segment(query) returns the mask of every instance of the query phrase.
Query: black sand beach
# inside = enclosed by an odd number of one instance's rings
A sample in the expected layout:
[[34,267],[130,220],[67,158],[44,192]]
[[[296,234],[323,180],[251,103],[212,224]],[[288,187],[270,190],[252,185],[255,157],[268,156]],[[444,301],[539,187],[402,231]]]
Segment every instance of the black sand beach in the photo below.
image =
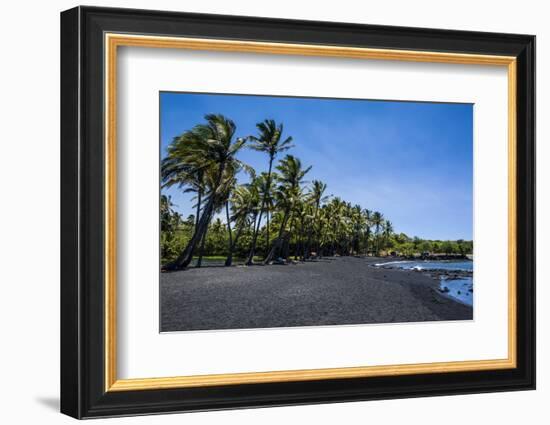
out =
[[439,294],[437,281],[421,272],[375,268],[371,265],[382,260],[376,258],[330,257],[316,261],[286,265],[191,268],[187,270],[161,274],[161,332],[200,330],[263,328],[280,327],[431,321],[454,320],[472,320],[474,309]]

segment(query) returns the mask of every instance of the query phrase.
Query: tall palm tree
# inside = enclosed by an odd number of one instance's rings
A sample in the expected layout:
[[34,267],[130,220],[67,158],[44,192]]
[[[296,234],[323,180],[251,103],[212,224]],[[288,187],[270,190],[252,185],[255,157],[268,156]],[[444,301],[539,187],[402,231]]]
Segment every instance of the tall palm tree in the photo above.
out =
[[369,249],[369,241],[371,232],[372,216],[372,211],[368,209],[364,209],[362,212],[363,216],[365,232],[365,252],[368,257]]
[[[228,208],[228,200],[237,180],[236,175],[243,165],[243,164],[237,161],[228,161],[228,162],[223,171],[221,180],[216,191],[215,199],[213,203],[213,212],[220,212],[224,205]],[[196,263],[196,267],[201,267],[207,235],[210,226],[207,225],[199,245],[198,258]],[[207,171],[204,183],[207,193],[212,193],[215,185],[217,176],[213,173],[208,173]],[[228,221],[226,226],[231,240],[231,232],[230,221]]]
[[[260,214],[264,210],[266,214],[266,254],[269,249],[270,243],[270,212],[273,210],[274,202],[272,187],[272,180],[277,178],[276,173],[272,171],[270,175],[266,172],[262,172],[258,178],[255,181],[261,200],[261,205],[258,205]],[[258,232],[257,237],[261,228],[261,215],[260,215],[257,228]]]
[[333,233],[333,256],[336,252],[340,255],[344,255],[344,246],[346,239],[346,226],[348,225],[346,217],[346,210],[348,206],[347,203],[340,198],[335,196],[332,201],[333,212],[334,216],[332,217]]
[[384,223],[383,233],[384,239],[384,245],[387,245],[389,239],[393,233],[394,230],[391,221],[387,220]]
[[242,185],[236,186],[232,193],[231,202],[231,215],[228,219],[228,221],[234,221],[236,230],[234,237],[230,239],[229,252],[225,262],[225,266],[232,266],[233,255],[240,236],[251,220],[251,215],[258,207],[260,200],[256,186],[251,184]]
[[354,211],[351,203],[347,202],[344,211],[344,219],[345,225],[344,230],[345,244],[344,255],[352,255],[355,234],[354,230],[355,228],[354,215]]
[[352,250],[356,256],[359,252],[360,246],[360,239],[361,231],[364,225],[364,218],[362,214],[361,205],[354,205],[351,209],[350,214],[351,212],[352,232],[353,232],[352,239]]
[[318,214],[318,218],[317,220],[319,225],[318,229],[317,242],[316,250],[317,248],[317,256],[320,257],[324,256],[326,246],[329,241],[330,236],[329,231],[330,231],[329,224],[329,220],[328,216],[326,212],[327,208],[327,205],[322,205],[320,209]]
[[301,160],[291,155],[287,155],[280,162],[276,168],[280,173],[278,179],[279,184],[276,190],[275,195],[278,207],[282,210],[282,219],[277,238],[274,241],[270,251],[264,261],[264,265],[268,263],[272,260],[282,244],[287,224],[293,207],[301,195],[301,190],[300,185],[304,177],[310,170],[311,166],[305,169],[302,168]]
[[379,244],[380,240],[380,229],[383,224],[384,220],[383,216],[380,212],[376,211],[375,211],[372,216],[372,222],[375,227],[376,243],[376,254],[378,257],[380,248]]
[[226,193],[226,187],[224,187],[224,176],[227,177],[226,168],[239,169],[247,166],[236,158],[236,154],[246,144],[246,139],[240,138],[233,140],[236,128],[234,122],[222,115],[209,114],[205,116],[206,123],[200,124],[182,135],[187,145],[180,154],[182,163],[187,164],[193,172],[202,172],[209,177],[209,186],[207,190],[207,199],[193,234],[186,247],[177,258],[168,268],[173,269],[186,268],[192,260],[194,252],[199,242],[201,242],[207,230],[215,208]]
[[311,205],[309,201],[309,197],[301,191],[301,195],[294,204],[292,213],[295,218],[294,229],[295,242],[294,245],[294,256],[296,261],[299,258],[304,261],[305,257],[306,244],[305,239],[305,230],[308,225],[311,218]]
[[319,256],[320,246],[320,237],[322,222],[319,218],[319,211],[322,203],[326,201],[327,197],[324,196],[327,186],[326,184],[319,180],[313,180],[310,194],[310,198],[313,205],[313,211],[312,224],[308,235],[308,239],[305,256],[309,259],[309,254],[311,243],[311,238],[315,237],[317,242],[316,251],[316,255]]
[[[263,194],[257,224],[254,230],[252,240],[251,247],[246,264],[251,266],[256,248],[257,239],[260,228],[263,213],[266,208],[267,199],[271,191],[272,179],[272,169],[273,163],[277,155],[293,147],[292,143],[292,137],[288,137],[284,140],[281,140],[283,131],[283,124],[277,125],[274,120],[266,120],[256,125],[259,132],[258,137],[254,136],[248,137],[253,143],[249,146],[254,150],[266,153],[269,159],[268,168],[266,179],[266,189]],[[269,208],[266,213],[269,217]]]
[[[228,251],[231,252],[233,244],[233,237],[231,225],[230,208],[229,209],[230,200],[232,192],[235,188],[237,181],[236,172],[239,170],[234,167],[236,165],[232,162],[232,166],[226,167],[226,173],[227,175],[224,179],[223,186],[224,190],[219,192],[224,193],[223,198],[223,203],[225,208],[226,218],[226,225],[228,237]],[[202,255],[202,243],[201,245],[201,257]],[[206,234],[203,238],[203,241],[206,236]]]

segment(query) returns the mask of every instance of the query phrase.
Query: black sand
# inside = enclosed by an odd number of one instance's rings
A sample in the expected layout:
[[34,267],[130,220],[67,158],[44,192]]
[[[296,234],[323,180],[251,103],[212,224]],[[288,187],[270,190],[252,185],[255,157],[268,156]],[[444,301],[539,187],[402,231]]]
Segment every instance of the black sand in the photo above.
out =
[[439,294],[437,281],[421,272],[376,268],[369,266],[381,259],[346,257],[333,257],[305,263],[282,265],[241,267],[211,267],[161,274],[161,332],[175,331],[260,328],[329,325],[457,320],[472,320],[474,309]]

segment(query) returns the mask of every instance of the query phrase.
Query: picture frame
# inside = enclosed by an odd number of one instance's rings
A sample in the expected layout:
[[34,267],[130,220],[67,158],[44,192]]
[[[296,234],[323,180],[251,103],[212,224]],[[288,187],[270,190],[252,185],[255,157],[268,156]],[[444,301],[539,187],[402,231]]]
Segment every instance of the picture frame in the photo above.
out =
[[[84,418],[337,402],[535,389],[535,36],[396,27],[123,9],[77,7],[61,13],[61,395],[61,412],[76,418]],[[117,148],[117,51],[122,46],[268,54],[294,56],[368,59],[404,62],[492,65],[506,67],[508,74],[508,145],[509,151],[508,210],[501,213],[508,215],[508,355],[506,359],[453,361],[376,366],[270,371],[130,379],[119,379],[117,373],[117,239]]]

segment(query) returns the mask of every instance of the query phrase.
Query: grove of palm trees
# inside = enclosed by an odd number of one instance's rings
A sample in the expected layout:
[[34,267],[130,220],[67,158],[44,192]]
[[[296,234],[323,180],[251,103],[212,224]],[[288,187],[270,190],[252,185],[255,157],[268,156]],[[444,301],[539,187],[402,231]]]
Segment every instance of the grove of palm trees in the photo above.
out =
[[[392,222],[372,205],[353,204],[330,192],[330,187],[322,181],[307,179],[314,166],[293,155],[293,147],[300,141],[285,133],[283,124],[270,119],[257,123],[257,134],[238,134],[235,122],[220,114],[207,114],[202,122],[183,132],[172,140],[161,163],[162,188],[175,187],[183,192],[192,194],[193,214],[184,219],[176,210],[171,198],[163,193],[161,197],[161,260],[163,270],[170,271],[213,264],[231,266],[237,263],[248,266],[305,262],[329,257],[360,256],[411,256],[440,254],[463,256],[472,252],[472,241],[426,240],[395,232]],[[247,149],[255,150],[265,156],[265,169],[254,169],[240,159],[240,154]]]

